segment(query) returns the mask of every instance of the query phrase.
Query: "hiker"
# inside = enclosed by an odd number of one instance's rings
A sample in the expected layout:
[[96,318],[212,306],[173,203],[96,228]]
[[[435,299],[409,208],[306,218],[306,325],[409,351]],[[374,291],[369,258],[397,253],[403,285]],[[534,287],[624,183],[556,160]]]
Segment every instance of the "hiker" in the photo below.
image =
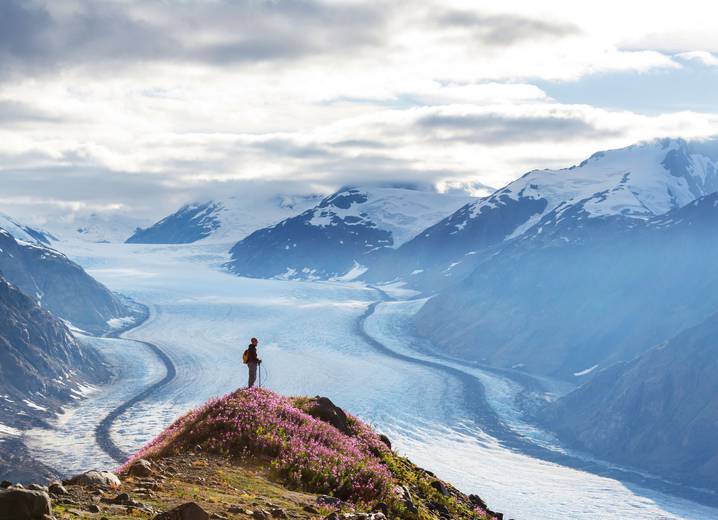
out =
[[243,357],[243,362],[247,364],[249,373],[248,388],[250,388],[254,386],[256,380],[258,367],[261,363],[261,359],[258,358],[257,351],[258,339],[253,337],[248,347],[244,352]]

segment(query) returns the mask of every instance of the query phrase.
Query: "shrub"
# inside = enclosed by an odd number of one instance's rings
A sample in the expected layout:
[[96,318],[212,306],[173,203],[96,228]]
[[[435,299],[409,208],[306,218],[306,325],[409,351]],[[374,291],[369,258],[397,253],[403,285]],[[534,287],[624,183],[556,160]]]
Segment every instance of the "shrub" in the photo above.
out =
[[374,501],[388,496],[392,479],[391,473],[376,455],[386,451],[386,447],[369,427],[354,417],[349,417],[353,436],[345,435],[329,425],[310,416],[296,406],[304,404],[299,400],[295,402],[265,389],[243,389],[214,400],[180,418],[139,452],[123,468],[128,467],[134,460],[187,450],[197,445],[210,452],[239,456],[247,454],[270,457],[272,470],[288,484],[308,491],[331,494],[345,500],[358,501]]

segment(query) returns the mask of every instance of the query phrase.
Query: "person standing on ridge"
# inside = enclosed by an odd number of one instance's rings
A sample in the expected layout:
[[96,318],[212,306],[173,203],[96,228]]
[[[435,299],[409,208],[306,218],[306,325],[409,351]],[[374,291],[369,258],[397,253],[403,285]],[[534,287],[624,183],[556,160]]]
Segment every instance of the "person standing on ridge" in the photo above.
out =
[[256,379],[258,366],[261,364],[261,360],[257,354],[258,339],[253,337],[248,347],[243,354],[243,362],[247,364],[249,373],[248,384],[248,389],[254,386]]

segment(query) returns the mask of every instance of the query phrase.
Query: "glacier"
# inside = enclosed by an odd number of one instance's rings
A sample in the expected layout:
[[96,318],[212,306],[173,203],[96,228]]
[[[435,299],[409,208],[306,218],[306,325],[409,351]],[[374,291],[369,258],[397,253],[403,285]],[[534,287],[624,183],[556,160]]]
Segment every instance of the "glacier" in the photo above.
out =
[[[467,405],[463,376],[477,380],[485,390],[485,399],[501,425],[528,442],[563,453],[552,437],[524,420],[514,401],[522,386],[511,378],[440,356],[408,334],[406,324],[424,303],[413,292],[395,284],[378,290],[355,281],[317,282],[251,279],[232,276],[216,268],[227,260],[225,252],[208,244],[175,246],[77,243],[66,244],[66,253],[107,286],[149,306],[151,318],[119,339],[85,337],[81,340],[94,344],[116,368],[117,377],[110,385],[98,388],[59,418],[54,427],[24,432],[24,440],[43,462],[64,467],[68,472],[116,464],[99,449],[93,432],[105,413],[165,375],[163,365],[139,341],[151,342],[164,350],[176,367],[177,377],[157,393],[126,411],[114,424],[111,433],[114,443],[126,451],[137,449],[187,409],[246,384],[246,372],[240,356],[251,335],[260,338],[260,355],[263,359],[262,384],[284,394],[326,395],[388,435],[400,452],[452,482],[464,491],[480,493],[495,508],[518,520],[568,518],[708,519],[718,517],[717,509],[661,491],[533,457],[492,436]],[[557,383],[544,381],[553,393],[567,390]],[[450,373],[406,358],[444,365]],[[386,352],[372,347],[363,334],[382,345]],[[388,293],[396,301],[385,301],[380,292]],[[357,327],[363,316],[363,330]]]

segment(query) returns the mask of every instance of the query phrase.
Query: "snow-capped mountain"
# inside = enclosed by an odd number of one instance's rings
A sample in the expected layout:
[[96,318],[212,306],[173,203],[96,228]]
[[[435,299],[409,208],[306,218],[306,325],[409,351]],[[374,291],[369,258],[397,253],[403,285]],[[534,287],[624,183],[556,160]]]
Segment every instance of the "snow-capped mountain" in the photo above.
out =
[[718,190],[718,141],[688,142],[678,139],[664,139],[638,144],[622,149],[596,153],[578,166],[559,170],[533,170],[487,197],[469,204],[423,232],[400,248],[396,257],[388,259],[386,265],[380,266],[372,276],[379,279],[388,279],[431,268],[444,270],[465,260],[465,256],[502,241],[541,231],[544,226],[616,217],[639,220],[645,220],[683,206],[700,197]]
[[127,243],[163,243],[167,244],[192,243],[201,240],[205,241],[234,243],[256,230],[275,223],[310,208],[322,198],[318,195],[311,194],[307,195],[239,196],[228,197],[224,199],[190,203],[184,206],[174,213],[145,229],[139,229],[127,239]]
[[268,228],[260,229],[235,245],[230,252],[232,257],[227,266],[233,272],[240,275],[256,277],[283,276],[293,278],[355,277],[365,270],[367,265],[386,251],[404,243],[422,229],[473,199],[467,194],[442,194],[430,189],[415,189],[403,187],[347,187],[326,198],[313,208]]
[[[80,328],[92,332],[101,333],[110,329],[110,320],[132,317],[134,311],[116,295],[89,275],[78,265],[70,260],[63,254],[34,239],[31,233],[25,237],[31,240],[19,239],[0,227],[0,273],[10,282],[36,301],[40,306]],[[20,232],[27,233],[28,228],[19,226]],[[13,229],[18,234],[17,225]]]
[[712,193],[665,214],[646,220],[619,217],[591,219],[586,223],[526,235],[524,239],[508,241],[472,255],[474,270],[459,282],[443,290],[422,308],[416,319],[417,330],[454,355],[505,367],[521,366],[528,371],[572,379],[586,375],[593,368],[631,359],[718,311],[718,270],[715,263],[718,247],[714,232],[718,224],[718,193]]

